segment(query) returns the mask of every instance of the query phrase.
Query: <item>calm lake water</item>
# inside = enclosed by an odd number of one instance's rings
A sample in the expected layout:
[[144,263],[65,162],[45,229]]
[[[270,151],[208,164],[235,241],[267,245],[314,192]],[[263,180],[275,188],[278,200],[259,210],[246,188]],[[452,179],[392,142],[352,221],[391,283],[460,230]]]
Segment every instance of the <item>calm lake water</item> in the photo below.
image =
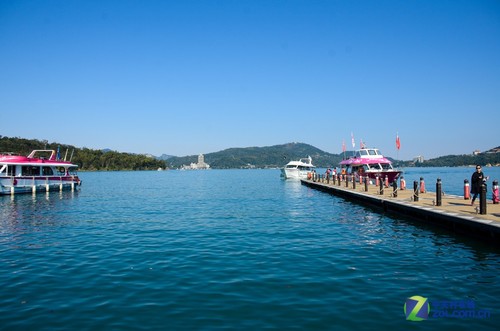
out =
[[[207,330],[230,329],[255,330],[273,328],[282,329],[345,330],[497,330],[500,320],[500,248],[439,229],[375,213],[371,210],[291,181],[281,180],[278,170],[211,170],[207,171],[101,172],[79,173],[83,181],[82,191],[44,194],[0,197],[0,330]],[[415,295],[426,297],[432,302],[448,303],[458,309],[458,303],[473,303],[473,311],[488,312],[480,318],[439,317],[418,322],[407,321],[403,308],[407,298]],[[463,179],[470,178],[473,168],[407,168],[405,174],[408,185],[423,176],[431,191],[437,177],[443,180],[443,190],[449,194],[463,195]],[[499,168],[485,168],[491,180],[500,178]]]

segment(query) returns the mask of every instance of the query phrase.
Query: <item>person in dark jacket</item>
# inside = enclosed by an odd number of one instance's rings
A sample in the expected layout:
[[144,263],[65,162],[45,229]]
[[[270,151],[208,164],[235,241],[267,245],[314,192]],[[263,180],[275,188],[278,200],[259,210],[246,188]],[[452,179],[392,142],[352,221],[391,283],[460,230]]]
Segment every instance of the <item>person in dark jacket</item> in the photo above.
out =
[[480,165],[476,165],[476,171],[472,174],[471,181],[471,194],[473,195],[471,203],[472,206],[479,193],[481,192],[481,187],[482,183],[486,181],[489,177],[485,177]]

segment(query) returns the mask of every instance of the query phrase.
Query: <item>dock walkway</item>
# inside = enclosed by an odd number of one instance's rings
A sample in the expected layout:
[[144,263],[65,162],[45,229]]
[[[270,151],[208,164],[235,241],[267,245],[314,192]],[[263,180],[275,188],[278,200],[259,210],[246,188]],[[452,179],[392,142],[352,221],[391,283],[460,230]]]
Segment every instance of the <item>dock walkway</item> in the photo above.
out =
[[397,197],[393,197],[393,187],[384,187],[382,195],[379,186],[369,185],[367,192],[364,184],[357,183],[354,189],[351,181],[346,188],[346,181],[339,183],[327,182],[322,178],[317,180],[301,180],[302,184],[313,188],[318,189],[354,202],[380,210],[387,213],[410,218],[414,220],[436,225],[450,229],[456,232],[474,236],[482,240],[489,240],[500,246],[500,204],[493,204],[491,200],[487,199],[486,208],[486,213],[480,214],[479,197],[475,202],[475,206],[471,206],[471,200],[467,200],[462,196],[441,194],[441,205],[437,207],[437,196],[435,192],[427,191],[423,193],[418,192],[418,201],[415,201],[413,187],[404,190],[396,189]]

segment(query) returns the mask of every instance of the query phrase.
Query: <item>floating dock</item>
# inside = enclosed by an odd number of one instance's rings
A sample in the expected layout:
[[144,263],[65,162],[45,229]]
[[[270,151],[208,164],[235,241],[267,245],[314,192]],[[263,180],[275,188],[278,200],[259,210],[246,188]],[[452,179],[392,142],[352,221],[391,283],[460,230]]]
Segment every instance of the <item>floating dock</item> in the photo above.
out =
[[471,200],[461,196],[441,194],[440,200],[436,193],[427,191],[421,192],[419,187],[416,192],[413,187],[402,190],[384,186],[382,192],[380,186],[366,185],[358,182],[353,185],[352,181],[345,182],[331,181],[327,182],[324,178],[313,180],[301,180],[302,184],[315,189],[321,190],[340,197],[383,212],[425,223],[447,228],[455,232],[475,237],[478,239],[492,242],[500,246],[500,204],[493,204],[491,200],[486,199],[486,203],[481,210],[479,195],[475,202],[475,206],[471,206]]

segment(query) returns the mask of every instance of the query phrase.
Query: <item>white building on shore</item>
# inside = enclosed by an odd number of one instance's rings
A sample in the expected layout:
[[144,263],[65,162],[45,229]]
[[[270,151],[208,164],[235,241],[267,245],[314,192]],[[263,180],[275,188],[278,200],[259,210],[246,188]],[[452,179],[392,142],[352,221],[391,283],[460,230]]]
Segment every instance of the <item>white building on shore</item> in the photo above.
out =
[[419,156],[414,157],[413,160],[414,163],[423,163],[424,161],[424,156],[419,155]]
[[191,163],[189,166],[185,165],[182,166],[182,169],[187,170],[210,169],[210,165],[206,163],[205,163],[203,154],[199,154],[197,163]]

